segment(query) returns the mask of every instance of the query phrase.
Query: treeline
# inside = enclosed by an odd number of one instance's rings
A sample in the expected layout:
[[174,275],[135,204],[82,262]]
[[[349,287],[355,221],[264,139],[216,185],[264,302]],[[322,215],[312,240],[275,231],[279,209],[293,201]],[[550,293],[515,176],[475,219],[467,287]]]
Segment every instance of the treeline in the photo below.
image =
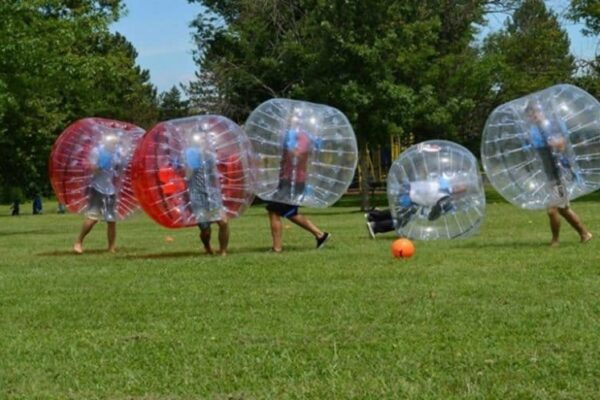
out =
[[122,35],[110,33],[108,26],[119,18],[122,8],[120,0],[5,0],[0,3],[0,186],[6,192],[33,194],[48,190],[47,161],[51,146],[58,134],[72,121],[87,116],[100,116],[128,120],[144,126],[156,119],[155,89],[149,82],[149,74],[135,65],[136,50]]
[[[70,123],[79,118],[95,116],[127,120],[146,128],[160,120],[207,112],[223,114],[241,123],[259,103],[273,97],[288,97],[329,104],[342,110],[352,121],[361,146],[387,142],[389,135],[414,135],[416,141],[437,137],[457,141],[477,151],[485,118],[497,104],[560,82],[572,82],[600,98],[600,58],[577,61],[569,51],[569,39],[556,14],[541,0],[189,0],[203,5],[206,10],[191,23],[197,46],[195,57],[200,72],[196,81],[181,89],[176,87],[158,96],[147,72],[135,64],[136,50],[126,38],[109,30],[109,26],[123,15],[123,0],[0,0],[0,192],[8,193],[10,188],[30,195],[48,190],[47,158],[55,138]],[[600,3],[596,0],[564,0],[570,20],[584,23],[588,35],[600,35]],[[511,16],[500,30],[483,39],[478,32],[492,13]]]
[[[189,0],[203,5],[208,11],[199,15],[193,23],[197,48],[195,55],[201,73],[189,89],[191,108],[225,114],[241,121],[261,102],[276,96],[304,99],[337,107],[349,117],[357,133],[360,145],[386,143],[390,134],[405,135],[413,133],[416,141],[438,138],[458,141],[478,153],[480,135],[487,116],[499,104],[557,83],[569,82],[581,86],[600,99],[600,58],[586,61],[576,60],[569,50],[569,38],[557,15],[541,0],[327,0]],[[567,19],[584,23],[588,35],[600,34],[600,2],[596,0],[564,0]],[[502,28],[485,38],[481,37],[480,30],[492,14],[510,16]]]

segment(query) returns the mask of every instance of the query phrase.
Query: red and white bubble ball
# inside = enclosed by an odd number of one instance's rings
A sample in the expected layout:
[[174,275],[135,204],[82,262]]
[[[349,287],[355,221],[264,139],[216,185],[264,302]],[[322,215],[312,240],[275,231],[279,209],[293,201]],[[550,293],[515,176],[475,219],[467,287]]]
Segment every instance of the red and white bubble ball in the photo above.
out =
[[75,122],[64,130],[55,142],[50,155],[49,166],[50,181],[59,202],[65,205],[68,211],[85,214],[93,205],[94,192],[98,192],[105,199],[110,199],[114,204],[107,220],[123,220],[139,208],[133,189],[131,171],[131,161],[137,145],[145,132],[142,128],[126,122],[99,118],[87,118]]
[[161,122],[145,135],[136,152],[134,161],[135,191],[145,212],[158,223],[166,227],[173,228],[192,226],[240,216],[253,200],[253,159],[250,143],[240,126],[227,118],[217,115],[203,115]]

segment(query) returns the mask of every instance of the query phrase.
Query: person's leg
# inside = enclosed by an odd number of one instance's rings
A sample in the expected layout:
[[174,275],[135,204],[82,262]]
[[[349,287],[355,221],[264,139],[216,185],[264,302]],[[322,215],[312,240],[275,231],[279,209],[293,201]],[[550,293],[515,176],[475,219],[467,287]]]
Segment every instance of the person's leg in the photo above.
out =
[[315,225],[305,216],[300,214],[297,214],[289,218],[290,221],[308,231],[316,237],[314,238],[319,238],[323,236],[324,232],[322,231]]
[[108,247],[108,251],[114,253],[116,250],[116,245],[115,247],[116,239],[116,222],[112,221],[107,221],[107,231]]
[[433,221],[437,219],[443,215],[448,209],[448,204],[451,204],[451,198],[450,194],[440,198],[436,203],[431,209],[428,215],[428,220]]
[[269,210],[268,212],[270,223],[272,239],[272,250],[276,252],[282,252],[282,245],[283,225],[281,220],[281,216],[275,212]]
[[290,180],[282,178],[280,178],[278,186],[278,190],[274,196],[273,195],[274,200],[278,200],[285,201],[290,199],[291,195],[291,184]]
[[202,243],[207,254],[213,254],[213,251],[211,247],[210,241],[211,237],[211,229],[210,224],[200,224],[199,226],[200,232],[199,236]]
[[102,205],[100,211],[102,216],[107,225],[108,251],[113,253],[116,252],[116,223],[117,219],[116,206],[116,195],[101,195]]
[[558,208],[558,211],[572,227],[576,230],[580,237],[581,242],[585,243],[592,239],[593,236],[589,230],[585,226],[581,221],[577,214],[569,207],[563,208]]
[[391,212],[389,209],[387,210],[373,210],[367,213],[367,220],[370,222],[384,221],[392,219]]
[[83,253],[83,243],[84,239],[89,233],[98,221],[96,219],[86,218],[83,223],[79,234],[73,247],[74,251],[79,254]]
[[560,219],[558,211],[558,208],[554,207],[548,207],[547,212],[549,218],[552,237],[550,245],[554,247],[559,245],[560,223]]
[[375,226],[376,222],[367,221],[366,224],[368,231],[369,236],[373,239],[375,239],[374,224]]
[[293,182],[293,186],[291,194],[293,198],[298,199],[302,199],[305,193],[305,183],[303,182]]
[[385,233],[389,232],[394,231],[394,224],[392,219],[390,218],[391,219],[378,221],[371,222],[371,225],[374,233]]
[[401,208],[398,212],[396,217],[397,217],[399,227],[403,227],[407,225],[411,220],[413,216],[414,215],[418,212],[419,208],[416,204],[412,204],[407,207]]
[[228,244],[229,240],[229,229],[228,222],[225,218],[224,220],[218,221],[217,222],[217,223],[219,227],[219,254],[223,255],[224,257],[227,253]]
[[299,214],[294,215],[287,218],[298,226],[299,226],[308,231],[315,237],[317,244],[317,249],[321,248],[330,237],[331,235],[327,232],[322,231],[315,225],[306,216]]

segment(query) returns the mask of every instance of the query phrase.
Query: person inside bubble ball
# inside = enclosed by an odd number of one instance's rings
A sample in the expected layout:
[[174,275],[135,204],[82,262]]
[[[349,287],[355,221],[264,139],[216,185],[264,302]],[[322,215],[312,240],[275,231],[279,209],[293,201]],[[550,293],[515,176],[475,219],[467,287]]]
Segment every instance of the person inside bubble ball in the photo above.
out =
[[91,151],[89,160],[92,170],[92,176],[91,183],[88,189],[88,206],[85,215],[86,217],[72,250],[79,254],[83,253],[83,242],[85,238],[100,219],[106,220],[107,228],[108,252],[116,252],[116,196],[117,192],[116,181],[122,172],[122,160],[123,156],[119,144],[119,135],[110,133],[101,138],[100,144]]
[[541,104],[537,101],[530,101],[525,108],[525,112],[529,125],[529,138],[530,142],[526,145],[534,149],[541,160],[543,171],[558,197],[557,204],[547,208],[552,236],[550,246],[559,246],[560,227],[561,223],[560,216],[564,218],[575,230],[579,234],[581,243],[585,243],[592,239],[593,235],[582,222],[578,215],[571,209],[565,186],[568,180],[578,180],[578,175],[572,168],[566,155],[567,145],[566,135],[567,131],[565,123],[559,118],[550,118],[546,116]]
[[207,254],[214,254],[211,244],[211,224],[216,223],[219,228],[219,247],[218,254],[226,256],[229,240],[229,230],[228,219],[223,211],[217,163],[209,149],[210,145],[207,134],[194,134],[189,147],[184,151],[186,174],[191,207],[198,223],[200,239]]
[[[401,184],[401,189],[397,197],[397,206],[399,210],[396,215],[398,227],[400,228],[406,226],[416,214],[430,221],[436,220],[447,213],[455,211],[452,195],[455,196],[466,191],[466,185],[456,185],[452,186],[449,180],[444,177],[440,177],[436,179],[426,180],[420,180]],[[394,230],[394,226],[392,214],[390,210],[374,210],[364,215],[367,220],[367,229],[371,238],[375,238],[375,234],[389,232]]]
[[398,205],[401,209],[397,214],[397,218],[399,227],[403,227],[410,221],[411,217],[418,212],[429,221],[434,221],[446,213],[456,210],[453,201],[452,196],[466,191],[466,186],[462,185],[451,186],[450,181],[441,175],[438,179],[420,180],[403,183],[398,198]]
[[529,140],[527,144],[531,148],[535,149],[542,162],[545,173],[549,181],[556,185],[557,193],[561,197],[567,196],[564,190],[564,181],[580,181],[579,175],[572,167],[567,154],[568,149],[566,136],[568,135],[566,124],[561,118],[555,117],[549,117],[544,113],[542,105],[537,101],[530,101],[525,108],[525,113],[527,117],[529,125]]
[[276,197],[284,201],[297,200],[301,200],[306,193],[311,190],[306,186],[307,172],[310,156],[312,152],[320,148],[320,139],[305,130],[298,127],[290,127],[285,133],[283,141],[281,163],[278,188]]
[[283,246],[283,228],[282,217],[287,218],[293,223],[309,232],[315,237],[317,249],[321,249],[331,237],[330,233],[322,231],[310,220],[305,216],[299,213],[299,206],[287,204],[286,202],[301,201],[305,195],[310,194],[310,187],[306,186],[307,170],[311,152],[320,148],[320,139],[295,124],[300,120],[297,115],[300,110],[295,110],[295,115],[291,117],[290,126],[286,131],[283,140],[283,148],[280,171],[278,189],[273,197],[282,201],[268,201],[266,207],[269,217],[272,239],[272,252],[281,253]]

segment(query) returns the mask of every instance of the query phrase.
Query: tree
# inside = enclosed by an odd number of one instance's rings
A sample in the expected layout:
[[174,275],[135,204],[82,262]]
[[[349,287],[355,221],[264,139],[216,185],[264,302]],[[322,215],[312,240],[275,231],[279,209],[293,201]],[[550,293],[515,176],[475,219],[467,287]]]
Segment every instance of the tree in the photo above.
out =
[[159,119],[162,121],[189,116],[189,110],[188,101],[181,98],[181,91],[174,85],[169,91],[161,93],[159,97]]
[[571,0],[569,15],[570,18],[575,21],[580,21],[584,23],[586,27],[583,33],[590,35],[596,35],[600,34],[600,3],[596,0]]
[[[571,0],[569,14],[569,18],[576,22],[583,22],[585,27],[582,32],[589,36],[600,35],[600,3],[595,0]],[[579,60],[580,72],[574,79],[574,83],[587,91],[597,98],[600,98],[600,54],[596,54],[596,57],[590,60]],[[600,41],[597,43],[600,45]]]
[[12,0],[0,2],[0,127],[0,167],[1,185],[22,187],[30,192],[41,187],[48,188],[47,171],[47,158],[52,144],[59,133],[71,122],[82,117],[99,116],[124,119],[134,122],[149,123],[156,118],[155,90],[148,82],[148,73],[135,66],[135,49],[120,35],[108,32],[108,25],[119,17],[122,10],[121,0]]
[[480,76],[477,49],[470,47],[476,33],[475,24],[483,23],[485,12],[509,5],[514,1],[457,0],[381,0],[372,2],[336,0],[327,1],[311,0],[190,0],[204,5],[208,11],[198,16],[194,23],[197,45],[196,60],[203,74],[210,74],[211,82],[233,118],[240,121],[261,102],[273,97],[290,97],[328,104],[338,108],[348,116],[356,131],[360,147],[388,140],[389,134],[406,135],[413,131],[418,141],[433,137],[452,138],[465,137],[462,131],[468,124],[468,114],[476,109],[477,97],[489,91],[490,79],[483,81],[488,87],[476,81]]
[[198,114],[208,114],[231,115],[228,109],[228,105],[226,99],[219,90],[216,84],[214,74],[209,71],[203,71],[196,73],[197,80],[190,82],[184,89],[188,99],[190,112]]
[[486,38],[484,48],[486,56],[497,68],[494,83],[494,103],[499,104],[550,86],[557,83],[569,81],[575,68],[574,59],[569,50],[570,41],[565,30],[561,28],[556,15],[552,11],[548,10],[542,0],[524,0],[522,4],[507,21],[504,29]]

